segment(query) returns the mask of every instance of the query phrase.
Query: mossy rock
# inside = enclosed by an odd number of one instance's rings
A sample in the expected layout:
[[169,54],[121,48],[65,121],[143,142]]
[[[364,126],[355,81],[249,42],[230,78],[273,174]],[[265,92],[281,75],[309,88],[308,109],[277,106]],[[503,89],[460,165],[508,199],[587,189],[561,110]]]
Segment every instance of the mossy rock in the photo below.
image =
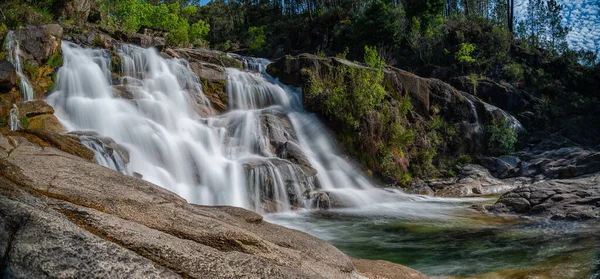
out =
[[62,125],[56,117],[52,114],[45,114],[41,115],[29,118],[29,124],[28,129],[40,129],[50,131],[56,133],[60,133],[66,131]]

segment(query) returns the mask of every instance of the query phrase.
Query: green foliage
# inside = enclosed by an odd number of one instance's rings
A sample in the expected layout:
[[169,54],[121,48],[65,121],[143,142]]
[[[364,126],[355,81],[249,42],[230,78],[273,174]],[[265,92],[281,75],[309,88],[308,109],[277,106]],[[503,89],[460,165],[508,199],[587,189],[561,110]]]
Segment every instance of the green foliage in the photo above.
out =
[[508,125],[506,121],[501,121],[501,123],[495,123],[486,127],[486,132],[488,136],[488,148],[487,152],[492,155],[503,155],[508,154],[514,151],[514,147],[517,141],[517,135],[515,131]]
[[472,162],[472,158],[468,155],[463,154],[458,157],[457,164],[462,166],[463,165],[471,164]]
[[203,40],[206,38],[210,30],[210,25],[202,20],[198,20],[198,21],[190,26],[189,35],[189,36],[192,41]]
[[265,42],[265,36],[264,27],[262,26],[259,27],[255,26],[250,26],[248,30],[249,42],[248,46],[251,51],[255,52],[261,49],[263,46]]
[[196,15],[198,11],[197,7],[192,5],[191,5],[184,7],[181,11],[182,15],[187,18],[188,18],[192,17]]
[[54,69],[59,67],[62,66],[63,62],[63,57],[59,54],[61,53],[55,53],[47,60],[45,64],[51,68]]
[[183,28],[179,28],[181,29],[176,29],[172,30],[167,34],[166,39],[166,44],[169,46],[183,46],[189,42],[189,39],[187,30]]
[[504,79],[511,82],[522,81],[524,78],[523,70],[521,66],[521,65],[518,64],[513,62],[505,65],[502,70],[502,75]]
[[472,44],[468,43],[461,43],[459,49],[455,54],[455,58],[459,63],[463,64],[467,64],[475,62],[475,60],[471,55],[473,51],[474,51],[476,47]]
[[21,124],[21,126],[23,129],[27,129],[29,127],[30,123],[30,121],[28,117],[26,116],[24,116],[19,119],[19,120]]

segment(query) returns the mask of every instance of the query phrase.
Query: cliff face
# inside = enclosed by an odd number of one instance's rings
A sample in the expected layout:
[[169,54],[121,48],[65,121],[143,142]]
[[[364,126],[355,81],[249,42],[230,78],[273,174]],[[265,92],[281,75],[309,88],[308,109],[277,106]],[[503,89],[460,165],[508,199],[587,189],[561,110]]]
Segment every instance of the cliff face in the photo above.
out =
[[[315,95],[312,83],[315,77],[325,80],[332,80],[328,75],[347,69],[351,71],[370,71],[363,65],[336,58],[324,58],[307,54],[303,54],[295,57],[286,56],[269,65],[267,72],[284,83],[303,88],[304,109],[321,115],[338,134],[346,148],[357,156],[373,171],[389,178],[394,177],[386,174],[384,163],[370,163],[372,157],[386,158],[386,153],[393,153],[397,161],[406,161],[404,168],[416,176],[439,176],[452,166],[460,155],[475,155],[488,152],[490,134],[486,131],[487,127],[504,123],[516,134],[525,131],[518,120],[499,108],[484,102],[470,94],[459,90],[437,79],[423,78],[397,68],[387,67],[383,69],[384,78],[382,84],[386,91],[384,101],[358,120],[359,124],[357,129],[344,130],[326,105],[326,100],[332,93],[326,90],[319,90]],[[397,140],[393,138],[386,138],[384,134],[395,133],[384,123],[398,123],[412,139],[402,146],[396,146],[389,152],[370,152],[371,146],[384,145],[393,145]],[[353,138],[359,138],[360,144],[343,139],[348,134]],[[354,97],[349,93],[346,99],[351,103]],[[429,168],[432,171],[421,171]],[[377,127],[380,123],[385,127]],[[308,71],[312,76],[305,75]]]

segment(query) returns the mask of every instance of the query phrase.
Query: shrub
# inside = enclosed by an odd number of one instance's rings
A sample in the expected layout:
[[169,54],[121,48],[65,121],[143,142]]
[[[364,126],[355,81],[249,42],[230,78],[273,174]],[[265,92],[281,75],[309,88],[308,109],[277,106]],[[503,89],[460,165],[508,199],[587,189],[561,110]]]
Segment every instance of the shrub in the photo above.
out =
[[517,135],[515,131],[508,125],[506,121],[501,121],[501,123],[495,123],[486,127],[486,132],[488,135],[488,153],[492,155],[504,155],[512,152],[517,141]]
[[248,30],[249,42],[248,47],[252,52],[260,50],[263,46],[265,42],[265,40],[264,27],[260,26],[261,27],[251,26]]
[[188,42],[189,44],[189,38],[187,29],[183,28],[182,28],[172,30],[167,34],[166,39],[166,44],[169,46],[185,46]]
[[198,21],[190,26],[189,35],[190,40],[195,41],[200,40],[204,40],[208,34],[210,30],[210,25],[202,20],[198,20]]
[[524,78],[523,71],[522,67],[518,64],[513,62],[505,65],[502,70],[502,77],[507,81],[511,82],[522,81]]

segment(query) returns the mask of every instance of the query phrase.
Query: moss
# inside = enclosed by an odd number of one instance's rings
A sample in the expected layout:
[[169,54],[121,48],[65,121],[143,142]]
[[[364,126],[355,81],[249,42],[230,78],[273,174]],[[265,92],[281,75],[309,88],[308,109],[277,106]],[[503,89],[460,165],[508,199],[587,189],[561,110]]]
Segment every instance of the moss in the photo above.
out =
[[230,57],[225,54],[220,54],[217,56],[222,65],[223,65],[226,67],[231,67],[241,69],[243,69],[243,63],[240,61],[234,58]]
[[60,53],[55,53],[46,61],[45,65],[46,65],[53,69],[57,68],[62,66],[63,62],[63,58],[61,54],[60,56]]
[[19,119],[19,120],[21,124],[22,128],[26,129],[29,128],[30,122],[28,117],[26,116],[24,116]]

